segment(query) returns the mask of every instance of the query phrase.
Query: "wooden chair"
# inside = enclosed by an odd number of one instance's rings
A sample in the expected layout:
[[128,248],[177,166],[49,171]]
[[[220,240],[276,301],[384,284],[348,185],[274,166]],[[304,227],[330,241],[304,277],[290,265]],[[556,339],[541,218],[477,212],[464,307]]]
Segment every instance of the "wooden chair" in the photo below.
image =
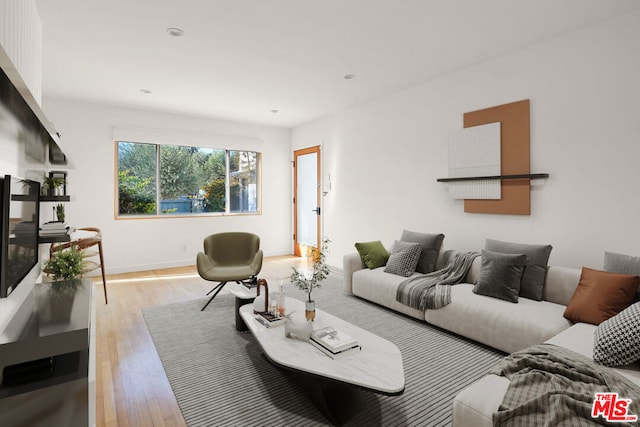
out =
[[[77,231],[84,231],[94,233],[88,237],[84,237],[78,238],[69,242],[59,243],[53,243],[50,247],[50,258],[54,252],[63,250],[75,246],[81,252],[84,259],[83,261],[82,272],[83,275],[100,268],[102,277],[104,295],[106,304],[108,303],[106,277],[105,274],[101,232],[99,228],[91,227],[85,227],[83,228],[78,228]],[[99,262],[89,259],[98,257]]]

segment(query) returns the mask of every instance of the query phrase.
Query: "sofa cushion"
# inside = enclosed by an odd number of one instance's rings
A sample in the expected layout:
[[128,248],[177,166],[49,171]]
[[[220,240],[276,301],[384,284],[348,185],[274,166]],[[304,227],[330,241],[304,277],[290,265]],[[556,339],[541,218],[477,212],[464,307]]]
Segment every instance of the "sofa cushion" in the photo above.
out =
[[485,244],[485,249],[494,252],[526,255],[527,260],[523,275],[519,293],[522,297],[533,299],[538,301],[542,300],[545,279],[548,261],[552,249],[552,245],[545,245],[523,244],[486,239]]
[[404,230],[403,231],[400,240],[404,242],[420,243],[422,246],[421,254],[416,268],[416,272],[423,273],[429,273],[435,270],[438,257],[444,238],[444,234],[428,234]]
[[422,249],[422,245],[419,243],[404,242],[396,240],[393,247],[385,268],[384,271],[388,273],[399,275],[405,277],[411,276],[415,271]]
[[378,241],[365,242],[355,243],[355,246],[364,264],[367,268],[372,269],[383,266],[388,262],[389,254],[379,239]]
[[411,316],[422,321],[426,318],[423,310],[418,310],[396,301],[396,295],[399,284],[406,279],[405,277],[391,274],[385,272],[383,267],[371,270],[364,269],[353,272],[351,292],[357,296],[404,314]]
[[601,323],[597,328],[595,332],[593,358],[597,362],[609,366],[622,366],[634,363],[640,359],[640,302],[630,306],[618,314]]
[[[638,257],[605,251],[604,258],[604,270],[610,272],[640,276],[640,257]],[[636,294],[635,301],[640,301],[640,287]]]
[[543,300],[566,306],[571,299],[580,280],[581,270],[579,269],[565,267],[549,266],[547,272],[543,294]]
[[[547,343],[561,346],[570,350],[574,351],[587,357],[592,357],[594,353],[594,337],[597,326],[591,324],[581,323],[577,323],[548,340]],[[611,368],[634,383],[640,386],[640,368],[637,364],[628,366]]]
[[622,274],[635,275],[640,276],[640,257],[635,257],[627,255],[605,251],[604,256],[604,270],[610,272]]
[[613,273],[583,267],[579,283],[564,313],[564,317],[572,321],[590,323],[596,325],[614,316],[631,304],[640,283],[640,277],[636,276]]
[[481,265],[479,274],[472,292],[482,295],[498,298],[512,302],[517,303],[522,276],[526,259],[526,255],[519,255],[507,254],[482,250],[481,253]]
[[427,309],[425,315],[427,322],[479,342],[509,353],[523,349],[532,345],[541,343],[567,328],[571,326],[571,322],[562,316],[565,306],[543,301],[539,301],[523,298],[516,304],[499,299],[480,295],[473,293],[473,284],[458,284],[451,286],[451,303],[439,309]]

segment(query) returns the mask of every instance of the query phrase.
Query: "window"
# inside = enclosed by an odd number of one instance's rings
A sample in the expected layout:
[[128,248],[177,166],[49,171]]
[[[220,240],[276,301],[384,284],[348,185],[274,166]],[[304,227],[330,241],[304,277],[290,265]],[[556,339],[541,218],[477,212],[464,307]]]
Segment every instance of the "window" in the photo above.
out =
[[148,215],[183,215],[217,213],[255,213],[259,212],[258,193],[258,172],[261,154],[256,152],[170,145],[164,145],[119,141],[117,147],[118,217]]

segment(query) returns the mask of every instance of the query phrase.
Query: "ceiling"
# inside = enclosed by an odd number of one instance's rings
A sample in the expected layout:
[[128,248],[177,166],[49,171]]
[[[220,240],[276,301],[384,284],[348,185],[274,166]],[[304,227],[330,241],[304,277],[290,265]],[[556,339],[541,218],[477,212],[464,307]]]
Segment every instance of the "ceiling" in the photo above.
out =
[[[43,95],[106,104],[285,127],[293,127],[357,104],[466,68],[639,8],[636,0],[240,0],[36,0],[43,26]],[[178,27],[185,32],[181,38],[167,34],[168,27]],[[345,74],[355,74],[355,79],[344,79]]]

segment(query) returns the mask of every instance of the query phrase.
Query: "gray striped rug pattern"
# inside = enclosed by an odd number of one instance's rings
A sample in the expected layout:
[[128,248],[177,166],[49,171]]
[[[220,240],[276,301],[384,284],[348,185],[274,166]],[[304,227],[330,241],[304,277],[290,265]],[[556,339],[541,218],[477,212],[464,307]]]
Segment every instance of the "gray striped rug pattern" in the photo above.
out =
[[[238,333],[234,327],[234,297],[220,294],[204,312],[199,311],[206,299],[143,309],[144,318],[188,426],[316,426],[331,425],[312,404],[302,387],[286,372],[272,365],[262,356],[260,348],[249,332]],[[354,426],[437,426],[451,424],[451,400],[463,388],[480,378],[503,357],[501,353],[352,296],[344,295],[339,280],[331,278],[313,295],[318,307],[387,339],[396,344],[402,351],[406,386],[404,394],[397,396],[385,396],[363,391],[359,392],[361,410],[346,424]],[[291,291],[288,296],[303,298],[303,293]]]

